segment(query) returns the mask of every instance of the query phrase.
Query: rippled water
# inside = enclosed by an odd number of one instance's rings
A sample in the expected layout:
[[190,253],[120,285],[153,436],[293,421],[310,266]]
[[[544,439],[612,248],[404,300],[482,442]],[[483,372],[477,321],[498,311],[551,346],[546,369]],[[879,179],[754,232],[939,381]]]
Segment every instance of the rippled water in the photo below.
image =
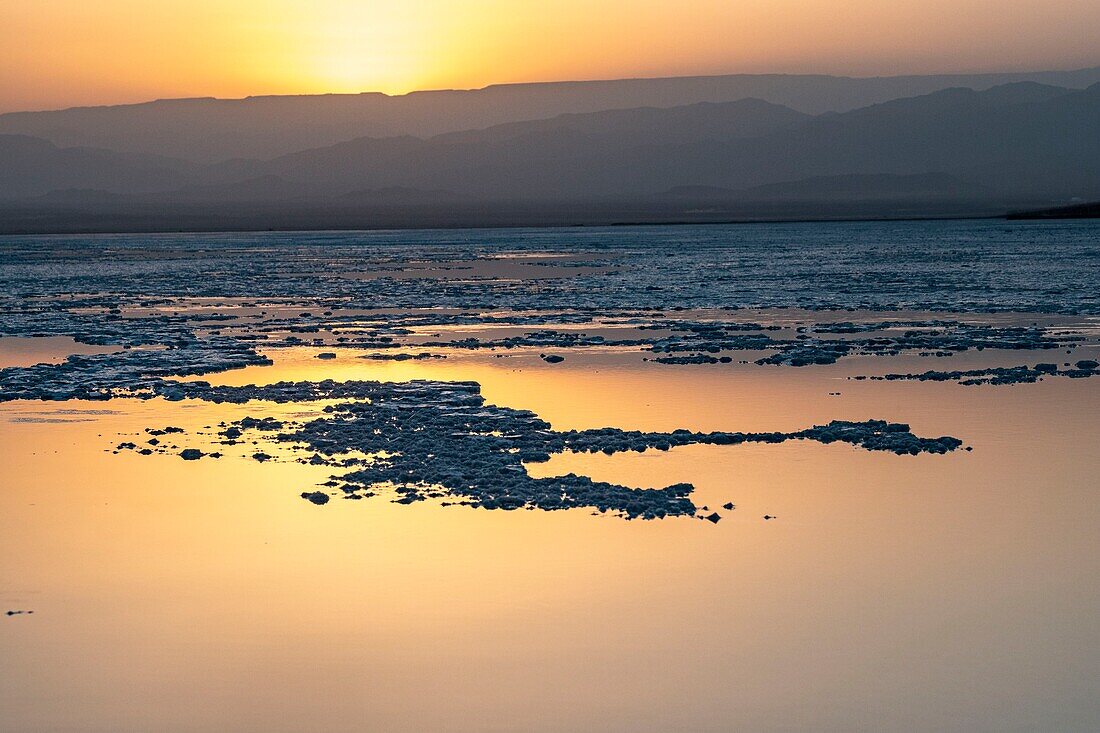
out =
[[[1093,221],[1020,222],[954,221],[822,223],[546,229],[369,232],[0,237],[0,277],[5,293],[42,293],[48,281],[74,293],[108,291],[166,296],[171,295],[278,297],[343,295],[373,306],[531,307],[709,307],[795,305],[818,307],[920,308],[1100,313],[1100,226]],[[453,281],[485,271],[450,270],[443,281],[377,280],[378,273],[407,269],[411,261],[420,271],[474,257],[536,255],[585,255],[581,261],[554,257],[540,268],[567,272],[581,264],[580,275],[558,284],[544,282],[537,292],[483,281],[478,287],[451,288]],[[365,270],[373,274],[366,282],[354,274]]]

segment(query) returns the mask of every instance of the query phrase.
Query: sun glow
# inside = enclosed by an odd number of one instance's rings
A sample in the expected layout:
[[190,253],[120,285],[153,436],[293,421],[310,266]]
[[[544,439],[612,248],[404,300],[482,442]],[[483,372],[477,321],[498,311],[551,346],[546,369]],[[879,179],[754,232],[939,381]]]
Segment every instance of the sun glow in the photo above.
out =
[[415,3],[401,4],[331,2],[322,5],[322,11],[302,16],[293,29],[282,27],[284,52],[275,61],[284,68],[276,75],[290,85],[314,91],[343,92],[379,91],[389,93],[404,93],[417,88],[429,80],[439,60],[433,55],[439,44],[431,17]]
[[143,100],[160,97],[377,91],[398,93],[427,88],[468,88],[506,82],[745,72],[878,74],[1084,66],[1098,63],[1093,38],[1081,29],[1100,27],[1100,4],[1092,0],[1004,0],[992,14],[987,0],[929,0],[920,4],[857,0],[560,0],[548,4],[521,0],[409,0],[386,2],[375,0],[115,0],[36,0],[32,2],[0,1],[0,111]]

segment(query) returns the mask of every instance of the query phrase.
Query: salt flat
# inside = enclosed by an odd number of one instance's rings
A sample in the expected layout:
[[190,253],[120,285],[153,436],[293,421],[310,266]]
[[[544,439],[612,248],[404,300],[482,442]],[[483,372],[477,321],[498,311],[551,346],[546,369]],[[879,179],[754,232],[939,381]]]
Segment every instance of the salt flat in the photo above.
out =
[[0,621],[0,707],[14,728],[204,730],[226,725],[222,701],[234,700],[234,730],[484,730],[491,719],[517,730],[823,730],[1094,730],[1100,719],[1093,681],[1100,674],[1095,480],[1099,468],[1100,230],[1094,223],[940,222],[306,234],[0,238],[0,547],[0,610],[35,610]]

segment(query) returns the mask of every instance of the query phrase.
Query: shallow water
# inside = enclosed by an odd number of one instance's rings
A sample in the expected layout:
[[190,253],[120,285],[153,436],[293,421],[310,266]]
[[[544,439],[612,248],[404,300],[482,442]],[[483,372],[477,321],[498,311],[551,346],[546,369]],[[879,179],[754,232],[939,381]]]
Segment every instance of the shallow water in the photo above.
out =
[[[841,382],[826,369],[803,372],[763,370],[737,379],[722,371],[609,363],[507,368],[471,358],[460,364],[302,364],[290,358],[270,375],[354,368],[360,378],[436,377],[439,370],[482,381],[489,401],[536,410],[556,426],[780,430],[832,418],[904,417],[919,431],[963,435],[975,452],[917,457],[872,454],[837,445],[705,446],[605,457],[564,455],[530,469],[542,475],[573,471],[634,486],[694,482],[702,503],[737,503],[717,526],[692,520],[628,523],[578,512],[505,512],[364,502],[314,508],[296,495],[326,476],[328,469],[228,456],[216,463],[108,453],[117,435],[161,423],[196,427],[225,417],[225,407],[111,401],[112,414],[70,414],[72,424],[15,422],[56,412],[34,402],[3,407],[3,600],[8,607],[34,607],[36,616],[8,618],[3,627],[5,717],[13,730],[207,730],[227,725],[242,730],[549,730],[877,729],[1089,729],[1100,713],[1095,694],[1100,643],[1096,486],[1099,392],[1086,380],[1002,388]],[[251,415],[282,414],[249,406],[234,409]]]
[[46,337],[0,337],[0,369],[11,367],[24,367],[42,363],[59,363],[71,355],[109,354],[119,351],[117,347],[82,344],[67,336]]
[[[314,506],[299,497],[327,479],[333,468],[295,463],[289,447],[264,464],[250,459],[252,444],[224,448],[225,458],[195,460],[111,450],[152,426],[179,425],[178,447],[198,446],[202,427],[242,417],[317,415],[315,403],[219,405],[199,400],[15,401],[0,403],[0,609],[31,609],[35,614],[0,618],[0,729],[18,731],[360,731],[1095,730],[1100,724],[1099,508],[1100,380],[1051,378],[1032,384],[966,387],[952,382],[852,382],[853,375],[1096,358],[1092,342],[1072,351],[967,352],[944,358],[856,355],[831,364],[796,368],[750,364],[656,365],[635,348],[564,349],[565,362],[547,365],[534,347],[495,351],[432,347],[447,359],[403,362],[360,360],[363,349],[325,347],[338,357],[322,362],[308,345],[265,350],[275,363],[202,376],[213,384],[263,384],[284,380],[474,380],[490,404],[533,410],[557,429],[792,431],[838,419],[906,421],[918,435],[957,435],[972,451],[910,456],[808,442],[677,447],[667,452],[560,454],[526,468],[537,477],[576,473],[633,487],[694,483],[694,501],[722,513],[717,525],[691,517],[632,522],[587,511],[492,511],[428,501],[404,506],[379,498]],[[1091,328],[1087,317],[1056,316],[1060,327]]]

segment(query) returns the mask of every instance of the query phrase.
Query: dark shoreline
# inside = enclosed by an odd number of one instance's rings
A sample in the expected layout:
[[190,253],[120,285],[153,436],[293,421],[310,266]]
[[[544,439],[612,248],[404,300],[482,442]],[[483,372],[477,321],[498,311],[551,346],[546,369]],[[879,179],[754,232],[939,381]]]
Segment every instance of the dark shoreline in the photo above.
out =
[[765,217],[681,218],[581,218],[570,220],[557,218],[473,219],[462,218],[451,221],[405,219],[373,221],[338,220],[328,224],[312,219],[303,222],[264,226],[251,221],[234,224],[217,220],[206,223],[199,222],[173,226],[168,224],[148,223],[120,224],[116,221],[99,226],[91,223],[45,226],[24,226],[6,221],[0,214],[0,236],[40,236],[136,234],[176,234],[345,232],[409,231],[426,230],[620,228],[627,227],[753,225],[760,224],[834,223],[981,220],[1001,219],[1020,220],[1056,217],[1030,217],[1007,213],[946,213],[921,215]]
[[1091,219],[1100,218],[1100,202],[1089,202],[1062,207],[1034,210],[1009,212],[1005,218],[1009,220],[1041,220],[1064,219]]
[[993,204],[971,201],[934,201],[870,200],[847,202],[786,202],[756,203],[728,201],[589,200],[585,201],[468,201],[449,204],[344,207],[297,201],[281,206],[274,202],[240,203],[203,203],[158,207],[145,202],[100,210],[0,203],[0,236],[219,233],[390,231],[468,229],[560,228],[731,225],[756,224],[986,220],[998,219],[1012,221],[1100,218],[1100,202],[1045,208],[1024,202]]

